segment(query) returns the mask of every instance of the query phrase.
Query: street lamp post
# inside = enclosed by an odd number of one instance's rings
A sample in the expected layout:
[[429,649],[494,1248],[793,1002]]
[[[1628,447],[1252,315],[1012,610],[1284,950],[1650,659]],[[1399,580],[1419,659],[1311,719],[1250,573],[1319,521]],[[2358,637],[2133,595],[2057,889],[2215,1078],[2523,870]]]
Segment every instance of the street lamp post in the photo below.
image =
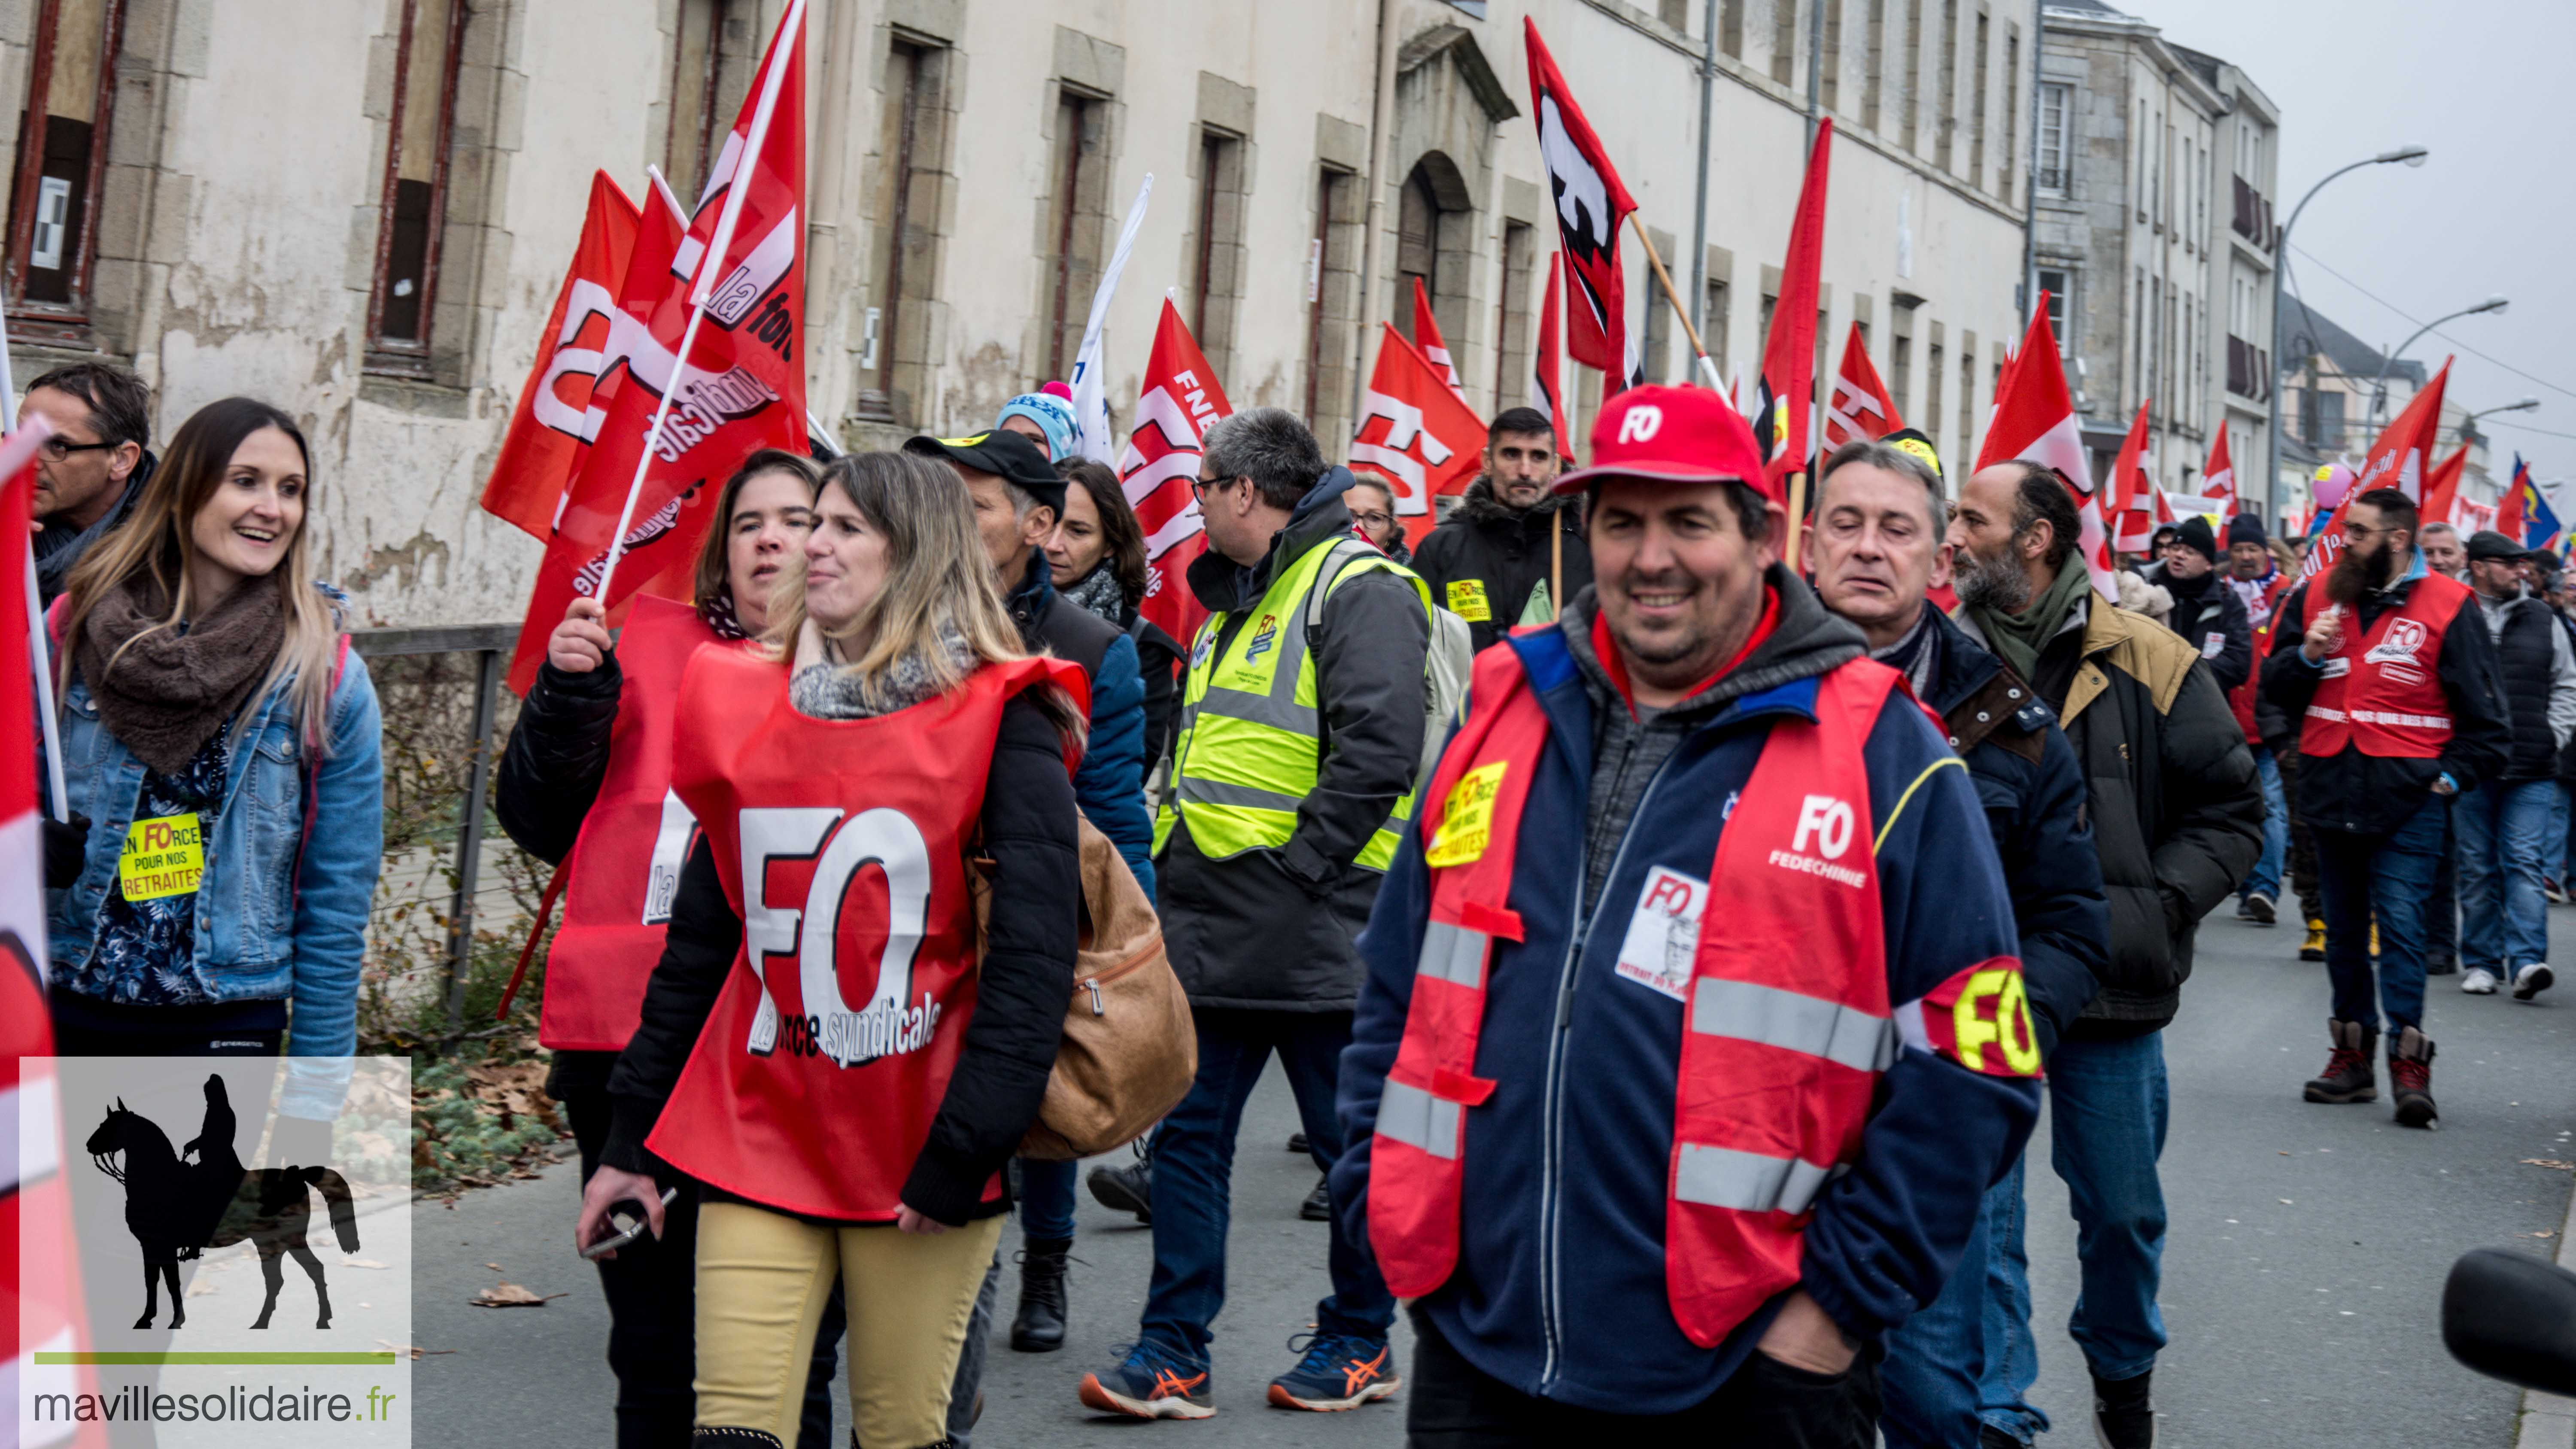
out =
[[2536,410],[2541,404],[2537,397],[2526,397],[2514,403],[2470,413],[2464,418],[2459,430],[2460,438],[2465,441],[2472,435],[2473,426],[2477,419],[2498,413]]
[[2402,344],[2384,357],[2383,366],[2375,382],[2369,420],[2375,424],[2381,415],[2386,399],[2386,380],[2396,360],[2420,338],[2446,322],[2470,315],[2488,313],[2503,315],[2509,306],[2509,299],[2502,295],[2493,295],[2482,302],[2437,318],[2421,327]]
[[2283,346],[2284,328],[2281,307],[2284,280],[2288,265],[2288,242],[2303,209],[2324,186],[2340,176],[2366,166],[2401,162],[2410,166],[2421,166],[2430,152],[2422,145],[2405,145],[2350,164],[2330,173],[2309,189],[2274,239],[2274,265],[2272,294],[2272,341],[2266,489],[2267,510],[2277,518],[2281,512],[2279,475],[2282,429],[2282,380],[2287,372]]

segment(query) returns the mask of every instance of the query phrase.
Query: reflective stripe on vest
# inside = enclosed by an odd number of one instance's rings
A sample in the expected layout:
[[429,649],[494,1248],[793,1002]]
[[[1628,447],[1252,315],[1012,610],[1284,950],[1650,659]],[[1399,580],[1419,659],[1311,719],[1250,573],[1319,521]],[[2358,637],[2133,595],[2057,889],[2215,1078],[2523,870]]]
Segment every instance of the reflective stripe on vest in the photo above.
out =
[[[2448,697],[2437,671],[2447,633],[2473,605],[2469,588],[2443,575],[2429,573],[2413,582],[2403,603],[2382,611],[2365,632],[2355,612],[2348,609],[2341,647],[2327,659],[2301,728],[2301,753],[2310,757],[2331,757],[2352,746],[2368,757],[2438,759],[2453,730]],[[2312,626],[2327,605],[2314,579],[2304,600],[2302,627]]]
[[[1174,753],[1174,784],[1158,812],[1154,849],[1161,852],[1176,821],[1186,817],[1195,846],[1211,858],[1224,859],[1251,849],[1284,847],[1295,830],[1298,807],[1318,783],[1323,729],[1308,631],[1310,594],[1319,587],[1328,595],[1346,579],[1368,572],[1391,572],[1413,584],[1430,618],[1428,585],[1363,541],[1345,535],[1320,542],[1279,573],[1221,652],[1216,646],[1231,615],[1215,613],[1203,623],[1193,647]],[[1414,794],[1403,795],[1355,860],[1360,867],[1381,872],[1391,863],[1404,823],[1412,818]]]

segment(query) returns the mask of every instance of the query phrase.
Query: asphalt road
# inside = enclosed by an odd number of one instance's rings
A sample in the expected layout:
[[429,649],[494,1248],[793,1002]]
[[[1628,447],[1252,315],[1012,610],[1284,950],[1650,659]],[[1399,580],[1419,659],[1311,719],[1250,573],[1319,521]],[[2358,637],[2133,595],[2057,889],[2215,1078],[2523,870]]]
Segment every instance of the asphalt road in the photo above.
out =
[[[2430,1007],[2441,1130],[2424,1134],[2393,1127],[2386,1104],[2332,1108],[2302,1104],[2297,1087],[2325,1061],[2323,968],[2296,962],[2292,927],[2254,928],[2222,913],[2206,923],[2183,1014],[2166,1034],[2174,1106],[2163,1172],[2171,1220],[2162,1300],[2172,1341],[2156,1372],[2167,1444],[2188,1449],[2318,1444],[2345,1448],[2512,1445],[2519,1393],[2455,1365],[2438,1343],[2438,1289],[2451,1260],[2470,1247],[2498,1244],[2549,1255],[2569,1208],[2570,1173],[2522,1160],[2576,1161],[2576,982],[2543,1008],[2459,995],[2453,978],[2436,978]],[[1403,1396],[1347,1415],[1310,1416],[1265,1408],[1260,1395],[1326,1287],[1323,1225],[1298,1221],[1295,1206],[1316,1180],[1310,1163],[1282,1149],[1297,1121],[1285,1084],[1273,1073],[1248,1111],[1237,1163],[1230,1305],[1218,1325],[1214,1420],[1157,1427],[1090,1415],[1073,1397],[1079,1378],[1132,1336],[1150,1266],[1150,1233],[1082,1196],[1071,1344],[1055,1356],[1014,1355],[1006,1345],[1009,1278],[976,1443],[994,1446],[1107,1443],[1153,1433],[1203,1444],[1400,1444]],[[414,1366],[421,1441],[490,1449],[610,1443],[613,1384],[600,1357],[607,1324],[593,1274],[567,1246],[577,1189],[569,1163],[537,1180],[470,1194],[452,1209],[423,1204],[416,1229],[415,1341],[436,1353]],[[2043,1373],[2034,1399],[2057,1423],[2043,1443],[2091,1443],[2082,1361],[2062,1331],[2077,1288],[2064,1187],[2034,1162],[2031,1248]],[[542,1308],[486,1311],[466,1301],[496,1277],[484,1264],[554,1300]],[[2553,908],[2554,957],[2576,961],[2576,908]]]

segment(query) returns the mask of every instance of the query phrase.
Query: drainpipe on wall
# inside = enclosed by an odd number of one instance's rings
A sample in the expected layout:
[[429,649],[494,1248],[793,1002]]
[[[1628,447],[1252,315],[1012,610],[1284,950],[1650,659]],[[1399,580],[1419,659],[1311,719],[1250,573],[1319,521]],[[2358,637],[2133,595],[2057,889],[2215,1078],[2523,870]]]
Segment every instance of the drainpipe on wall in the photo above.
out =
[[2040,152],[2041,92],[2044,74],[2045,18],[2046,0],[2035,3],[2029,125],[2029,152],[2024,170],[2025,200],[2025,236],[2023,281],[2020,312],[2021,327],[2026,335],[2037,304],[2036,227],[2037,198],[2036,165]]
[[1809,0],[1807,100],[1806,138],[1808,153],[1812,156],[1821,113],[1822,38],[1825,3],[1839,3],[1839,0]]
[[1695,331],[1704,339],[1709,334],[1709,320],[1706,314],[1706,244],[1714,78],[1718,38],[1718,0],[1708,0],[1705,9],[1705,49],[1700,84],[1699,140],[1691,272],[1692,283],[1691,308]]
[[1378,0],[1378,31],[1369,170],[1366,180],[1368,198],[1362,268],[1359,284],[1360,311],[1353,333],[1350,420],[1355,427],[1361,417],[1369,373],[1370,343],[1379,319],[1379,271],[1386,220],[1385,181],[1390,162],[1395,51],[1395,0]]

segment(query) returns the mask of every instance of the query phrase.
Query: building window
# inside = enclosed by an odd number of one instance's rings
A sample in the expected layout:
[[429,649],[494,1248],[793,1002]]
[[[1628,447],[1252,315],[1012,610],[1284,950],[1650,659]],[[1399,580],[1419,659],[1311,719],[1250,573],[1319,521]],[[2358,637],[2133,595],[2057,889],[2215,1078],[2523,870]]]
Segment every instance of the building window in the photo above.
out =
[[2013,194],[2015,173],[2018,157],[2018,119],[2022,109],[2018,101],[2020,47],[2017,27],[2008,26],[2005,53],[2006,98],[2003,113],[2003,136],[1998,193],[2009,202]]
[[1918,52],[1923,33],[1923,0],[1907,0],[1907,17],[1905,35],[1889,50],[1902,66],[1903,84],[1898,87],[1897,102],[1900,106],[1901,145],[1910,153],[1916,151],[1919,143],[1918,116],[1918,82],[1921,62]]
[[1972,109],[1969,118],[1970,138],[1970,158],[1968,175],[1972,185],[1983,186],[1985,182],[1985,153],[1990,69],[1990,17],[1981,9],[1975,20],[1975,43],[1973,53],[1975,76],[1971,91]]
[[1198,155],[1198,191],[1188,258],[1191,269],[1191,327],[1212,368],[1222,377],[1229,372],[1236,311],[1241,290],[1244,212],[1243,139],[1202,122]]
[[1690,0],[1658,0],[1657,7],[1658,18],[1664,25],[1677,32],[1687,33]]
[[1829,111],[1840,111],[1840,78],[1842,67],[1842,45],[1844,0],[1817,0],[1825,6],[1823,21],[1822,54],[1823,58],[1819,78],[1821,107]]
[[2312,385],[2302,392],[2301,429],[2310,448],[2322,452],[2337,452],[2345,448],[2346,396],[2342,391],[2323,391]]
[[466,7],[462,0],[404,0],[399,34],[369,328],[370,366],[415,372],[426,361],[444,220],[448,150],[452,130],[456,79]]
[[[1772,0],[1774,23],[1770,75],[1774,81],[1785,86],[1791,84],[1796,56],[1796,43],[1799,26],[1799,0]],[[1823,0],[1810,0],[1810,3],[1823,3]]]
[[1518,404],[1526,394],[1533,371],[1531,352],[1535,249],[1532,225],[1507,221],[1504,226],[1502,262],[1502,293],[1497,316],[1497,367],[1494,386],[1494,413]]
[[2037,269],[2038,286],[2046,294],[2049,323],[2059,345],[2062,358],[2075,356],[2075,342],[2069,320],[2074,313],[2070,301],[2073,284],[2072,273],[2064,268],[2041,267]]
[[2043,83],[2040,87],[2035,183],[2043,195],[2066,196],[2071,188],[2071,138],[2073,86],[2065,83]]
[[1862,118],[1865,128],[1875,132],[1881,130],[1881,111],[1883,91],[1883,69],[1886,63],[1885,28],[1886,0],[1869,0],[1865,30],[1866,46]]
[[1962,334],[1960,357],[1961,374],[1959,386],[1958,437],[1957,449],[1959,457],[1964,460],[1973,459],[1973,442],[1975,378],[1977,369],[1974,334]]
[[855,406],[860,416],[877,421],[910,422],[926,373],[938,235],[947,50],[896,36],[889,44],[881,83],[867,300],[859,342],[860,392]]
[[[1927,404],[1922,417],[1922,427],[1933,440],[1936,454],[1950,458],[1939,437],[1942,408],[1942,387],[1945,359],[1945,349],[1940,341],[1936,323],[1934,338],[1927,347]],[[1957,465],[1957,459],[1951,458],[1952,467]]]
[[1396,318],[1399,330],[1419,346],[1421,339],[1413,336],[1411,301],[1413,283],[1418,281],[1436,309],[1442,296],[1439,271],[1441,206],[1427,168],[1418,165],[1405,182],[1399,197]]
[[1105,157],[1107,101],[1060,84],[1051,159],[1052,200],[1048,224],[1046,377],[1064,378],[1075,361],[1101,268],[1108,172]]
[[1913,313],[1910,308],[1892,308],[1888,380],[1891,386],[1892,400],[1899,416],[1907,415],[1911,393],[1913,343],[1912,330]]
[[1732,382],[1728,369],[1727,355],[1729,283],[1726,279],[1712,275],[1707,279],[1705,289],[1705,308],[1701,322],[1702,341],[1720,378]]
[[1306,279],[1308,361],[1304,409],[1310,426],[1320,439],[1340,434],[1340,404],[1348,395],[1348,360],[1357,263],[1355,257],[1362,219],[1356,197],[1357,181],[1351,172],[1325,167],[1318,171],[1315,228],[1309,243]]
[[8,297],[12,310],[51,320],[78,321],[86,311],[89,275],[94,256],[98,189],[104,173],[124,0],[43,0],[38,11],[26,111],[21,122],[8,254]]
[[744,36],[730,33],[728,27],[746,27],[744,0],[679,0],[664,165],[665,177],[685,204],[693,202],[702,194],[730,112],[738,107],[755,61],[745,53]]
[[1749,0],[1721,0],[1720,27],[1720,48],[1728,57],[1740,59],[1743,51],[1743,10]]

